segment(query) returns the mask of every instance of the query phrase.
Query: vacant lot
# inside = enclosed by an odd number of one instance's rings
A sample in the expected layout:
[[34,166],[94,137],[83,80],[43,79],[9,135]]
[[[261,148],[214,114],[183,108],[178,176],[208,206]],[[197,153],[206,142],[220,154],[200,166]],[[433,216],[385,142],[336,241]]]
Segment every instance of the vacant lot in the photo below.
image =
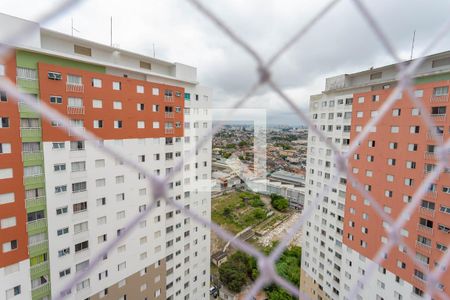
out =
[[235,234],[250,226],[253,226],[268,218],[267,214],[269,211],[265,203],[261,201],[259,195],[247,192],[234,192],[213,199],[212,204],[212,220],[227,230]]

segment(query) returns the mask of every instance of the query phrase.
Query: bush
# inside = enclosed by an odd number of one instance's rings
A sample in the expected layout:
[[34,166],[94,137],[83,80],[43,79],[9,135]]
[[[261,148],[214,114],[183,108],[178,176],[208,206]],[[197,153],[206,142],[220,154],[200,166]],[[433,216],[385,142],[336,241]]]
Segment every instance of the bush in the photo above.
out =
[[287,199],[281,196],[275,194],[271,194],[270,199],[271,197],[271,204],[273,208],[279,211],[284,212],[288,209],[289,205],[289,203]]
[[249,202],[249,204],[253,207],[264,207],[265,205],[263,201],[261,200],[260,199],[258,195],[258,198],[251,199]]

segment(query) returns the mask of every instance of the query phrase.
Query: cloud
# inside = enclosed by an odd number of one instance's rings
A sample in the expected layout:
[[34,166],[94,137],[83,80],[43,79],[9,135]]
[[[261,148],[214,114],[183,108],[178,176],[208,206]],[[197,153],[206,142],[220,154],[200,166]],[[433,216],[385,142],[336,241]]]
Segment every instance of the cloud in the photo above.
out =
[[[44,26],[70,34],[70,24],[73,17],[78,36],[109,44],[109,17],[114,17],[114,40],[120,47],[153,56],[153,44],[158,58],[186,63],[197,67],[200,81],[214,89],[214,106],[226,107],[241,97],[257,79],[256,65],[249,55],[227,37],[209,20],[185,0],[140,0],[118,1],[89,0]],[[342,0],[275,64],[272,70],[273,78],[303,109],[307,108],[309,95],[319,93],[323,88],[326,76],[349,73],[394,62],[350,0]],[[306,24],[329,1],[255,0],[218,0],[202,2],[265,59],[269,57],[300,28]],[[413,31],[417,30],[415,53],[419,54],[448,17],[450,2],[443,0],[426,1],[420,0],[383,0],[373,1],[365,0],[366,4],[402,59],[408,59]],[[297,119],[290,109],[272,91],[262,87],[246,107],[267,107],[270,120],[295,124]],[[5,0],[0,3],[0,11],[25,18],[36,19],[39,11],[26,0]],[[432,52],[444,51],[450,48],[450,38],[448,35]],[[57,0],[39,0],[40,10],[51,7]]]

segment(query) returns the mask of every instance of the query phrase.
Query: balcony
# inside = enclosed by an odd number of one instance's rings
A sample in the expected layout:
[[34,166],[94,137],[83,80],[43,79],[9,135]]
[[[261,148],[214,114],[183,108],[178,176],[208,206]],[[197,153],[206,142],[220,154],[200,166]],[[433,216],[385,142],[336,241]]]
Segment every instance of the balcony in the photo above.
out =
[[42,132],[40,127],[21,127],[21,137],[24,138],[41,138],[42,136]]
[[430,102],[437,102],[441,103],[444,102],[448,102],[448,95],[443,95],[435,96],[437,95],[432,95],[430,98]]
[[37,243],[28,246],[29,256],[31,257],[35,256],[48,252],[48,240],[44,240]]
[[40,151],[36,152],[23,152],[22,154],[22,158],[24,162],[38,162],[43,161],[43,153]]
[[174,128],[165,128],[165,134],[174,134]]
[[49,265],[48,261],[41,263],[30,267],[30,275],[31,279],[35,279],[41,276],[49,274]]
[[419,224],[417,226],[418,231],[424,233],[431,235],[433,234],[433,229],[429,227]]
[[66,92],[72,92],[83,93],[84,91],[84,85],[82,84],[66,83]]
[[42,218],[44,219],[41,219],[33,221],[27,223],[27,231],[29,235],[45,231],[47,228],[47,222],[46,218]]
[[41,196],[41,197],[34,198],[30,198],[26,199],[26,207],[27,211],[36,211],[42,209],[44,209],[46,204],[46,198],[45,196]]
[[425,152],[424,154],[424,158],[427,160],[435,160],[436,156],[435,158],[435,152]]
[[173,96],[165,95],[164,97],[164,101],[167,102],[174,102],[174,100]]
[[165,118],[174,118],[174,113],[172,112],[165,112]]
[[39,89],[39,86],[37,78],[30,78],[20,77],[16,77],[16,82],[17,86],[21,89],[30,89],[35,90]]
[[430,254],[432,249],[431,246],[424,244],[418,241],[416,241],[416,249],[422,250],[423,251],[429,254]]
[[435,210],[426,208],[424,207],[419,207],[419,211],[421,215],[429,217],[434,217],[435,215]]
[[27,186],[33,185],[37,185],[44,184],[45,181],[44,176],[43,174],[39,174],[32,176],[24,177],[24,184]]
[[446,114],[431,114],[431,118],[432,116],[433,121],[438,122],[442,122],[446,121]]
[[67,114],[76,115],[84,115],[85,113],[85,108],[84,106],[78,107],[72,106],[68,106],[67,109]]
[[32,290],[32,299],[41,299],[45,297],[46,296],[50,296],[50,285],[48,282]]
[[40,116],[41,115],[32,108],[24,103],[20,102],[19,103],[19,108],[20,116],[26,118],[35,118]]

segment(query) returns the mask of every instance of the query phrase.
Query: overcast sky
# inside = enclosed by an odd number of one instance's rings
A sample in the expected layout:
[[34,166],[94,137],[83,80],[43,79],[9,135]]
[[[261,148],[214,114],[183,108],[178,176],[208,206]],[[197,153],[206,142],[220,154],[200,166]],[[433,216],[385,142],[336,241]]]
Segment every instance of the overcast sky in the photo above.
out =
[[[157,58],[184,63],[198,67],[199,82],[214,89],[214,107],[228,107],[241,97],[257,79],[256,66],[250,57],[185,0],[85,0],[81,4],[50,22],[43,24],[44,27],[70,34],[72,17],[76,30],[75,35],[109,45],[109,23],[112,15],[114,26],[113,42],[121,48],[152,56],[154,43]],[[277,62],[272,69],[275,80],[295,101],[301,108],[306,108],[310,95],[320,93],[324,87],[325,77],[358,71],[394,62],[371,31],[350,0],[341,0],[312,30]],[[308,22],[328,1],[322,0],[212,0],[203,2],[241,37],[259,52],[266,59],[304,24]],[[419,53],[429,43],[430,39],[449,17],[450,0],[365,0],[367,4],[397,50],[398,55],[405,60],[409,58],[413,30],[417,30],[415,54]],[[267,108],[269,123],[300,124],[298,119],[282,101],[267,89],[263,87],[246,107]],[[51,8],[59,0],[0,0],[0,12],[32,20],[36,20],[44,10]],[[450,35],[433,49],[433,53],[450,49]]]

